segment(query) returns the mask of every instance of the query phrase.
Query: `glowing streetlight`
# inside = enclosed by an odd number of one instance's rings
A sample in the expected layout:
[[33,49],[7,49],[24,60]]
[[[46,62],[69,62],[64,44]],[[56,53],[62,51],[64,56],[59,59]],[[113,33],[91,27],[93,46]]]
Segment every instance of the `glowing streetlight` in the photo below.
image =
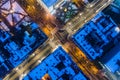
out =
[[13,12],[14,14],[14,9],[13,11],[12,9],[8,12],[12,14]]

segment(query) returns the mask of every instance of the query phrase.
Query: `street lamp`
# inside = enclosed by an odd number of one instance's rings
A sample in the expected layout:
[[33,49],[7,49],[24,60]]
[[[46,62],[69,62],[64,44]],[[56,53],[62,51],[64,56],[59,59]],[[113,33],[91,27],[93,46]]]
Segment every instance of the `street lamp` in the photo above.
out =
[[13,12],[15,11],[11,9],[9,12],[11,14],[15,13]]
[[117,28],[116,26],[115,31],[119,33],[120,32],[120,28],[118,26]]

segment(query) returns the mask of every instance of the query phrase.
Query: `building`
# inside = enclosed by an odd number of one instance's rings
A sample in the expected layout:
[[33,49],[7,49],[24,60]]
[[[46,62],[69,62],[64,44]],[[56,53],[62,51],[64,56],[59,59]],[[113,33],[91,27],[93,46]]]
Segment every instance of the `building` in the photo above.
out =
[[61,3],[58,8],[54,9],[56,10],[54,14],[52,15],[56,16],[56,17],[59,21],[60,23],[61,21],[61,24],[65,23],[64,24],[66,23],[76,15],[77,15],[77,14],[79,11],[79,9],[76,4],[75,4],[71,1],[65,1]]
[[50,0],[52,1],[46,0],[42,0],[43,2],[48,8],[55,5],[56,4],[58,0]]
[[33,22],[29,23],[25,22],[27,23],[24,23],[20,25],[17,27],[15,27],[15,31],[14,34],[11,35],[10,32],[5,31],[1,30],[0,31],[1,35],[0,33],[0,58],[1,62],[0,66],[2,70],[3,71],[0,71],[2,75],[1,75],[2,77],[6,75],[8,73],[14,68],[21,64],[34,50],[40,46],[47,40],[47,36],[42,32],[37,24]]
[[71,57],[61,48],[63,47],[58,47],[57,49],[46,58],[37,66],[32,70],[28,73],[28,75],[24,77],[24,80],[36,80],[43,79],[43,76],[45,79],[45,76],[48,76],[50,80],[87,80],[87,79],[81,71],[73,61]]
[[120,69],[120,36],[119,38],[119,42],[115,43],[115,47],[110,50],[105,56],[101,58],[101,62],[105,64],[104,65],[106,66],[106,69],[107,67],[109,71],[113,73],[114,73]]
[[6,31],[4,31],[0,29],[0,42],[3,43],[8,39],[11,37],[10,33]]
[[23,59],[24,61],[26,57],[39,46],[45,41],[46,41],[47,37],[39,28],[37,24],[33,23],[32,22],[29,26],[29,24],[25,25],[21,24],[23,25],[20,25],[20,30],[16,30],[16,35],[15,35],[10,39],[12,40],[10,40],[4,45],[4,49],[8,51],[10,53],[11,57],[9,59],[11,63],[14,67],[18,66],[22,61],[23,63]]
[[55,9],[59,7],[59,4],[63,2],[65,0],[50,0],[52,1],[47,0],[43,0],[39,2],[42,3],[43,3],[44,7],[46,7],[49,11],[49,12],[53,13],[55,10]]
[[109,71],[113,72],[113,73],[119,70],[120,66],[120,29],[116,23],[114,22],[110,16],[106,15],[102,12],[101,12],[95,16],[91,21],[84,25],[82,29],[81,29],[74,35],[72,36],[73,40],[78,47],[82,50],[83,50],[83,51],[90,60],[94,60],[98,59],[100,61],[107,67]]
[[[3,57],[1,52],[0,55],[0,78],[2,78],[9,72],[10,72],[12,68],[11,64],[9,64],[9,63],[4,57],[4,55]],[[1,80],[3,79],[0,79]]]
[[[16,1],[7,0],[6,2],[6,0],[2,0],[1,2],[0,9],[1,13],[0,16],[2,20],[2,22],[4,22],[6,26],[10,29],[12,29],[13,28],[21,22],[28,17],[27,14]],[[1,21],[0,23],[1,25]]]
[[114,0],[114,2],[112,3],[116,4],[116,7],[120,8],[120,1],[118,0]]
[[[119,1],[118,0],[114,0],[114,2],[102,11],[105,15],[109,15],[114,20],[115,23],[119,25],[120,24],[120,8],[119,5],[118,5],[119,4]],[[118,3],[118,4],[117,4]]]
[[78,47],[87,55],[89,59],[93,60],[97,59],[97,58],[102,56],[104,54],[108,53],[110,49],[112,49],[113,46],[112,41],[114,41],[118,34],[119,34],[120,30],[116,23],[113,21],[111,17],[104,14],[104,13],[101,12],[99,13],[90,21],[84,25],[82,29],[81,29],[76,33],[74,34],[72,38],[73,38],[73,40]]
[[41,4],[42,2],[47,8],[50,12],[50,13],[56,17],[61,24],[63,24],[67,22],[74,16],[79,12],[79,10],[76,4],[71,0],[50,0],[52,1],[46,0],[42,0]]

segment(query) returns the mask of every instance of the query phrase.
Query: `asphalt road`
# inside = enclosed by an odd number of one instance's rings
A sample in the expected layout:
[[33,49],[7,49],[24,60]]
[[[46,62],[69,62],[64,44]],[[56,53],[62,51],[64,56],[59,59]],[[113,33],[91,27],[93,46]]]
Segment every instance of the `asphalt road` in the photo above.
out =
[[39,48],[34,51],[36,52],[31,53],[33,54],[29,56],[26,60],[13,70],[12,71],[11,73],[6,76],[3,80],[15,80],[18,76],[20,80],[21,79],[32,69],[36,66],[47,56],[52,52],[51,46],[49,45],[44,45],[46,46],[42,46],[42,48]]
[[91,8],[87,8],[82,12],[81,12],[76,16],[74,17],[76,18],[74,18],[70,21],[64,26],[64,29],[68,31],[70,35],[71,34],[72,35],[73,34],[79,29],[83,27],[83,25],[95,16],[98,12],[102,10],[110,4],[113,0],[100,0],[100,2],[99,2],[92,7]]
[[[50,41],[47,41],[46,43],[41,46],[43,47],[40,47],[33,52],[24,62],[17,67],[11,71],[11,73],[6,76],[3,80],[14,80],[19,77],[19,79],[21,79],[31,70],[40,63],[42,59],[43,59],[53,51],[53,48],[51,48],[54,47],[56,47],[56,43],[55,45],[54,42]],[[87,8],[82,12],[81,12],[74,18],[64,26],[64,29],[68,31],[67,32],[72,35],[73,34],[79,29],[83,26],[81,25],[83,25],[92,18],[100,11],[110,4],[112,0],[101,0],[100,2],[96,4],[92,7],[91,8]],[[51,43],[52,45],[52,47],[51,47]],[[54,34],[53,35],[54,37]]]

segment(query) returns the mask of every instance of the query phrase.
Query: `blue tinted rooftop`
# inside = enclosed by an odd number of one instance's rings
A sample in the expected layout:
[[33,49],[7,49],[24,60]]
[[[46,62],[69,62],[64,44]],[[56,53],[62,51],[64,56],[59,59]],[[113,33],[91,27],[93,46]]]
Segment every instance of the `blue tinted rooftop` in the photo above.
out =
[[50,7],[54,5],[58,0],[42,0],[44,3],[44,5],[45,3],[47,7]]
[[120,33],[116,31],[116,28],[118,28],[116,23],[112,20],[112,18],[104,14],[105,13],[100,12],[100,13],[96,15],[93,19],[83,26],[83,28],[78,31],[74,36],[73,34],[73,40],[78,47],[87,55],[89,59],[94,60],[98,57],[102,56],[102,54],[106,53],[110,50],[112,45],[110,45],[108,44],[112,42],[110,41],[115,39],[114,38]]
[[115,3],[120,9],[120,0],[114,0],[114,2],[112,3]]
[[19,25],[19,30],[17,27],[14,33],[14,35],[11,35],[10,32],[8,32],[1,30],[0,31],[1,35],[0,33],[0,45],[4,45],[1,47],[0,48],[0,72],[1,72],[0,74],[4,74],[2,75],[0,75],[1,76],[3,77],[4,76],[14,68],[16,67],[24,61],[33,51],[41,45],[47,40],[47,36],[41,31],[39,27],[36,23],[33,22],[28,25],[22,25],[24,24]]
[[49,75],[51,78],[51,80],[87,80],[87,79],[81,71],[73,61],[69,55],[61,48],[63,47],[60,47],[58,48],[46,58],[36,67],[31,71],[30,71],[26,77],[23,79],[26,80],[32,79],[33,80],[42,79],[42,78],[45,74],[49,74]]
[[21,30],[17,30],[16,34],[13,38],[13,39],[8,41],[4,46],[4,49],[8,51],[11,55],[11,57],[9,59],[10,63],[15,67],[18,66],[22,61],[23,63],[23,59],[24,61],[26,56],[27,57],[30,53],[44,42],[47,38],[47,37],[39,28],[38,30],[38,25],[36,23],[32,23],[29,25],[25,25],[27,26],[21,25],[20,28],[21,26]]
[[115,72],[120,68],[120,42],[117,44],[116,45],[112,50],[111,49],[109,53],[104,56],[101,60],[106,66],[110,71],[114,73]]

